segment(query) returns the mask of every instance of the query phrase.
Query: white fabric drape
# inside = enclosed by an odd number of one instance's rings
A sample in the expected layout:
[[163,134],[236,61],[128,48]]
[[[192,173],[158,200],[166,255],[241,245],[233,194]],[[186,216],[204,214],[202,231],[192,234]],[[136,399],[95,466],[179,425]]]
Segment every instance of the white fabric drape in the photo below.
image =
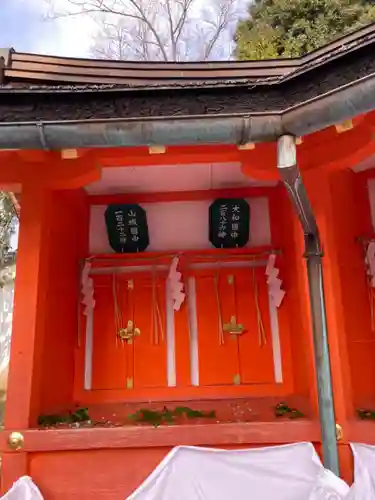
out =
[[7,493],[2,498],[2,500],[44,500],[39,490],[30,477],[25,476],[19,479]]
[[[292,500],[375,500],[375,446],[360,444],[351,444],[354,457],[355,480],[351,489],[346,483],[324,468],[312,444],[308,443],[297,444],[266,448],[235,450],[222,450],[191,447],[177,447],[172,450],[146,480],[127,500]],[[40,491],[29,477],[22,477],[1,500],[43,500]]]
[[354,482],[346,499],[344,500],[370,500],[375,499],[375,446],[360,444],[351,444],[351,446],[354,458]]
[[312,444],[308,443],[300,443],[291,445],[256,449],[234,450],[223,450],[188,447],[180,447],[174,448],[141,486],[127,500],[201,500],[276,500],[343,500],[350,490],[346,483],[324,468]]

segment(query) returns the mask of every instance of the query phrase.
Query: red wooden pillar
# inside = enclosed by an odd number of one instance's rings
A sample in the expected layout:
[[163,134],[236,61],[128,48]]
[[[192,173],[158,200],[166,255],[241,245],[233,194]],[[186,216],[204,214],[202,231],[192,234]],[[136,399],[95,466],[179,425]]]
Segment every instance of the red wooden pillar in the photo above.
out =
[[[36,425],[38,417],[43,412],[52,413],[55,405],[70,405],[73,401],[74,341],[76,337],[79,285],[79,260],[86,252],[88,229],[88,206],[85,193],[80,187],[97,178],[99,171],[90,158],[67,161],[59,160],[51,153],[31,163],[15,157],[14,166],[19,175],[18,181],[22,183],[21,211],[11,348],[4,430],[6,439],[13,431],[23,433]],[[28,456],[22,450],[15,452],[2,448],[2,490],[6,492],[20,476],[28,473]]]
[[[323,168],[303,172],[302,176],[313,208],[320,234],[323,250],[324,287],[327,319],[334,403],[337,424],[341,427],[343,432],[342,437],[339,441],[339,450],[341,474],[344,479],[350,481],[352,475],[349,444],[347,440],[349,420],[354,416],[354,402],[352,388],[348,347],[348,337],[353,316],[354,310],[347,307],[348,296],[354,299],[357,292],[360,296],[362,291],[361,254],[356,238],[361,232],[360,227],[364,220],[356,196],[355,183],[355,174],[348,170],[329,172]],[[305,276],[307,285],[307,274]]]
[[[38,403],[40,384],[40,359],[44,333],[44,322],[47,305],[45,293],[47,276],[49,221],[49,210],[51,199],[51,192],[31,184],[24,186],[22,194],[22,209],[17,260],[17,275],[15,287],[15,300],[11,347],[11,352],[5,418],[5,431],[17,430],[21,432],[29,427],[31,420],[35,420],[35,413]],[[3,454],[3,490],[8,489],[19,476],[27,473],[27,461],[23,452],[13,455]]]
[[282,250],[282,261],[284,265],[282,276],[284,288],[290,299],[288,303],[292,306],[285,312],[288,314],[291,334],[292,377],[294,394],[308,399],[312,418],[318,418],[318,408],[316,379],[314,369],[314,349],[311,325],[309,294],[306,270],[306,262],[304,258],[304,241],[300,223],[284,186],[280,184],[269,198],[272,240],[273,245]]
[[9,380],[5,422],[5,428],[28,428],[32,416],[33,408],[37,402],[38,394],[38,382],[37,361],[43,339],[43,321],[47,307],[45,294],[48,265],[49,210],[51,201],[51,192],[32,186],[25,186],[22,195],[22,209],[17,260],[17,276],[15,288],[15,300],[13,324]]

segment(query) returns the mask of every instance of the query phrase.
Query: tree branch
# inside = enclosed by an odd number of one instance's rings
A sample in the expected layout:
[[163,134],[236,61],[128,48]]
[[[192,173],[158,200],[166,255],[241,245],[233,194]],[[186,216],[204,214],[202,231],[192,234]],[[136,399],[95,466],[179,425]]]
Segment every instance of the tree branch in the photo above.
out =
[[[147,60],[174,60],[209,59],[216,48],[224,51],[225,47],[221,47],[221,42],[232,22],[234,9],[237,3],[245,0],[108,0],[65,0],[67,5],[65,10],[52,14],[54,19],[87,15],[92,17],[100,27],[96,36],[97,40],[95,52],[105,54],[116,54],[121,58],[130,56]],[[54,5],[59,0],[48,0]],[[105,48],[106,41],[109,46]]]

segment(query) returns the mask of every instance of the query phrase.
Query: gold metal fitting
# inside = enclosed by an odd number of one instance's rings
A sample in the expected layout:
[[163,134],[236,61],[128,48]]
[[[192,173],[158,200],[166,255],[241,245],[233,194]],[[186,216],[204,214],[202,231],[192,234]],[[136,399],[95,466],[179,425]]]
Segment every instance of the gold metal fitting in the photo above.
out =
[[134,337],[139,336],[140,336],[141,332],[139,328],[136,328],[133,322],[134,321],[129,320],[126,328],[122,328],[118,331],[118,335],[122,341],[126,341],[128,342],[132,341]]
[[341,426],[342,425],[340,425],[336,423],[336,437],[337,441],[341,441],[343,438],[343,430]]
[[24,436],[19,432],[13,432],[9,435],[8,440],[8,446],[10,450],[16,451],[21,450],[24,446]]
[[79,158],[78,157],[78,151],[75,149],[62,149],[61,152],[61,158],[65,160],[70,160]]
[[232,316],[229,323],[225,324],[224,324],[223,328],[224,332],[228,333],[232,335],[239,335],[243,334],[246,330],[243,324],[238,324],[237,321],[236,316]]
[[240,144],[237,146],[239,150],[251,150],[255,149],[255,144],[253,143],[243,143],[245,144]]
[[149,146],[149,154],[162,154],[166,153],[166,146],[162,145],[151,145],[153,146]]
[[353,125],[354,127],[352,120],[349,119],[339,124],[336,124],[335,126],[337,133],[342,133],[347,131],[353,129]]

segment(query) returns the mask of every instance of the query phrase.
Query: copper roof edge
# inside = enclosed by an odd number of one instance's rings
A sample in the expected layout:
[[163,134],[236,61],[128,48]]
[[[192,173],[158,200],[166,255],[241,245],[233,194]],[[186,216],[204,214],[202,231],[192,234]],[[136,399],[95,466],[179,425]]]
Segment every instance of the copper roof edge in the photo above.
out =
[[[15,52],[11,49],[0,49],[0,59],[3,55],[5,67],[1,71],[3,75],[3,83],[15,84],[12,88],[2,87],[5,92],[18,92],[16,84],[22,82],[26,83],[31,87],[30,92],[38,91],[37,87],[47,84],[51,91],[66,91],[63,86],[78,90],[79,85],[112,85],[111,88],[93,88],[97,91],[117,90],[116,85],[134,90],[139,89],[146,90],[150,88],[191,87],[198,86],[205,87],[225,85],[268,85],[284,81],[373,43],[375,39],[375,22],[342,37],[297,59],[283,59],[252,61],[174,62],[119,61],[99,59],[84,59],[22,53]],[[87,88],[81,91],[90,91],[93,89]]]
[[248,142],[267,142],[277,140],[281,135],[288,134],[299,137],[309,134],[374,109],[375,73],[356,81],[279,112],[221,114],[186,116],[147,117],[66,121],[0,123],[0,149],[46,149],[118,147],[148,146],[162,144],[169,146],[176,145],[209,144],[240,144]]
[[292,58],[265,59],[259,60],[222,60],[185,62],[185,61],[178,62],[174,61],[141,61],[133,60],[80,58],[72,57],[57,56],[45,54],[18,52],[11,48],[5,49],[0,49],[0,56],[2,50],[9,51],[13,58],[22,57],[33,59],[33,58],[50,59],[52,64],[58,64],[58,62],[77,63],[81,63],[85,66],[91,66],[97,63],[102,64],[120,64],[125,67],[128,64],[136,66],[148,66],[153,70],[156,66],[167,67],[179,67],[186,68],[186,66],[192,66],[193,68],[202,66],[208,68],[218,66],[239,66],[248,64],[252,64],[260,66],[277,65],[293,65],[300,64],[301,61],[315,59],[326,53],[336,49],[340,46],[357,41],[369,35],[375,35],[375,21],[345,35],[341,36],[319,48],[315,49],[300,57]]

